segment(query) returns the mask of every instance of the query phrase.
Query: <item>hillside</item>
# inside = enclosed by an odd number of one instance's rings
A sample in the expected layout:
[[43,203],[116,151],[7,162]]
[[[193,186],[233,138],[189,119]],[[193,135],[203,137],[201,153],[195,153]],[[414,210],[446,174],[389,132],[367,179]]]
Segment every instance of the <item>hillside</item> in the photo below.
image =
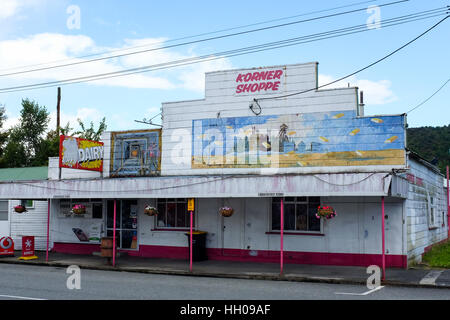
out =
[[446,173],[446,166],[450,164],[450,125],[440,127],[428,127],[407,128],[407,145],[408,149],[412,150],[439,167],[444,176]]

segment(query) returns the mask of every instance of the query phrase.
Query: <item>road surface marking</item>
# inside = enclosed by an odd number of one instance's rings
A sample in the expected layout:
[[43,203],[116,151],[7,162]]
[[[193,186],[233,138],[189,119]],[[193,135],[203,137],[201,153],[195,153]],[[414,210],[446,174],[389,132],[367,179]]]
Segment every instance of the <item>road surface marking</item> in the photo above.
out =
[[380,286],[378,287],[363,293],[351,293],[339,292],[335,292],[335,294],[348,295],[353,295],[364,296],[370,294],[383,288],[384,288],[384,286]]
[[435,282],[439,276],[440,276],[443,271],[443,270],[440,271],[434,270],[424,276],[424,277],[419,283],[419,284],[434,285],[435,285]]
[[20,296],[6,295],[0,295],[0,297],[11,298],[17,299],[34,300],[47,300],[45,299],[38,298],[26,297]]

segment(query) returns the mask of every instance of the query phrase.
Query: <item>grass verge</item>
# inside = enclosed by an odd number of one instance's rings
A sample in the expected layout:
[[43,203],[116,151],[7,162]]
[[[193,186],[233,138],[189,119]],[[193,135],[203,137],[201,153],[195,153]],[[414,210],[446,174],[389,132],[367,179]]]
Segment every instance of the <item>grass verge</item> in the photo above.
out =
[[447,241],[447,242],[434,246],[431,250],[424,254],[422,260],[431,267],[446,268],[450,268],[450,241]]

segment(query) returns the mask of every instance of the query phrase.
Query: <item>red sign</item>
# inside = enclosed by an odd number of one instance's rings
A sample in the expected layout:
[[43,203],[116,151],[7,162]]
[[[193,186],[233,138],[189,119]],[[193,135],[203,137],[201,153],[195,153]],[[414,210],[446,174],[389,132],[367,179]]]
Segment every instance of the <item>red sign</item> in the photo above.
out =
[[284,70],[278,69],[277,70],[263,71],[259,71],[244,73],[239,73],[236,79],[237,86],[235,92],[236,94],[251,93],[261,93],[276,92],[280,90],[282,75],[284,74]]
[[59,167],[95,171],[103,172],[104,143],[96,141],[61,135],[60,137],[59,158]]
[[1,238],[0,239],[0,256],[7,256],[14,255],[14,243],[11,237],[3,237]]
[[23,236],[22,239],[22,257],[26,257],[35,256],[34,248],[35,246],[34,245],[35,241],[34,236]]

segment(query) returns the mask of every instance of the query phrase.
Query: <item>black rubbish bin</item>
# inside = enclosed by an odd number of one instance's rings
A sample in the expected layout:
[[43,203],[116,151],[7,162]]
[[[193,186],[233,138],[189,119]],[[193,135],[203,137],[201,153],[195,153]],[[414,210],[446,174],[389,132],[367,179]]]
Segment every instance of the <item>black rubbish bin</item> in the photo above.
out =
[[[206,247],[206,238],[207,232],[201,231],[193,231],[192,234],[193,235],[192,240],[193,251],[192,254],[192,260],[194,261],[198,261],[207,260]],[[188,238],[188,247],[190,250],[190,233],[191,232],[187,233],[186,234]]]

